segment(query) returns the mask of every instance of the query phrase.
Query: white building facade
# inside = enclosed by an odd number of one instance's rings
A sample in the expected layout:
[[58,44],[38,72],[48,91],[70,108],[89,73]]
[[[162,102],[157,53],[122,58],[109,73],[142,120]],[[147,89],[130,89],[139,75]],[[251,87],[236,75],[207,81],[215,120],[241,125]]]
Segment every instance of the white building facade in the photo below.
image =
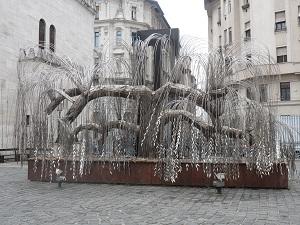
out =
[[94,16],[96,8],[94,0],[21,0],[23,1],[13,0],[8,1],[0,0],[0,12],[1,16],[0,25],[0,118],[0,149],[10,149],[14,147],[13,140],[14,124],[18,81],[17,72],[17,66],[20,49],[24,49],[41,45],[49,50],[54,51],[61,56],[69,56],[73,61],[83,65],[93,65],[93,34]]
[[[141,30],[160,29],[171,29],[166,19],[162,10],[157,2],[152,0],[97,0],[96,7],[96,11],[94,37],[94,50],[95,64],[101,57],[112,58],[119,58],[127,60],[129,59],[129,55],[126,49],[126,45],[130,46],[135,36],[137,31]],[[151,81],[151,74],[153,74],[153,62],[148,61],[149,65],[147,68],[146,75]],[[131,79],[124,72],[119,74],[121,80]]]
[[[270,55],[278,64],[280,71],[280,76],[272,82],[264,84],[267,92],[267,98],[273,101],[273,105],[277,108],[278,117],[292,128],[295,140],[298,144],[299,152],[300,150],[300,54],[300,0],[205,0],[204,2],[208,17],[208,39],[210,40],[209,49],[215,49],[219,47],[229,46],[236,43],[254,42],[258,43],[268,49]],[[242,79],[237,76],[236,79]],[[243,90],[245,94],[247,90]]]

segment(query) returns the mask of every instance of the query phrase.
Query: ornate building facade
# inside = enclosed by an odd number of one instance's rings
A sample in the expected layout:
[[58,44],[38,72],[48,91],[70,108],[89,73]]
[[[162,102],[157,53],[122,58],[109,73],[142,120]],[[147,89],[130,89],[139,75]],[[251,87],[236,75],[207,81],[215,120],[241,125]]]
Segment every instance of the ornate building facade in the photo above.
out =
[[[130,46],[136,37],[137,31],[155,29],[170,29],[170,26],[167,21],[162,10],[157,2],[152,0],[97,0],[96,7],[94,38],[94,52],[95,64],[101,58],[115,58],[128,60],[130,56],[129,55],[126,46]],[[146,75],[148,83],[152,83],[154,70],[153,69],[154,62],[150,60],[154,57],[149,57],[147,64]],[[116,74],[120,79],[121,83],[126,83],[126,79],[130,79],[129,75],[122,72]],[[154,53],[149,50],[150,55]]]

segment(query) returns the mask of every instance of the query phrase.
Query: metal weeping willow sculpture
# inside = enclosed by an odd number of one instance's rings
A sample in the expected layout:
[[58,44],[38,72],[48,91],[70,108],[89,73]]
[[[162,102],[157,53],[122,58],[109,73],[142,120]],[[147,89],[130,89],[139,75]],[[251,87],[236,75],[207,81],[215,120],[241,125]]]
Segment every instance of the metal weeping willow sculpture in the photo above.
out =
[[[101,56],[96,66],[84,67],[45,49],[33,48],[21,50],[18,67],[19,81],[17,120],[15,132],[16,142],[22,154],[27,149],[32,149],[32,157],[36,160],[65,160],[73,163],[73,178],[87,172],[92,161],[111,161],[112,170],[120,167],[119,162],[125,162],[134,159],[155,159],[155,173],[165,180],[174,182],[182,169],[182,162],[188,162],[196,168],[200,162],[204,164],[203,170],[207,176],[222,171],[229,177],[234,179],[239,176],[238,162],[245,162],[249,170],[256,170],[259,175],[266,175],[270,173],[275,163],[285,162],[293,172],[294,166],[294,153],[292,135],[286,137],[285,127],[276,121],[271,97],[266,102],[263,95],[259,90],[260,86],[280,72],[267,52],[247,46],[218,49],[207,54],[199,52],[195,41],[182,42],[180,51],[174,62],[170,63],[172,44],[166,35],[153,34],[144,41],[137,40],[132,46],[124,45],[129,57],[119,58]],[[147,73],[149,65],[149,57],[156,49],[160,47],[160,68],[161,86],[154,91]],[[280,145],[282,138],[288,139],[291,145]],[[26,126],[26,115],[30,115],[31,126]],[[127,83],[120,84],[120,75]],[[249,99],[243,94],[243,90],[247,90]],[[153,41],[158,44],[150,46]]]

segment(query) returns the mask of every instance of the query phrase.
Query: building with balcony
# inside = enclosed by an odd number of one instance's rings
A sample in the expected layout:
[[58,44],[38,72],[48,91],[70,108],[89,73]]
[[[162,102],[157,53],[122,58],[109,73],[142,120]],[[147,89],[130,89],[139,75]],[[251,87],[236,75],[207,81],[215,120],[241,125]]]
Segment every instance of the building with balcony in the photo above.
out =
[[[137,38],[137,31],[146,30],[169,29],[171,28],[164,16],[164,14],[157,1],[149,0],[109,0],[111,1],[103,0],[96,0],[96,11],[94,31],[94,52],[95,64],[101,59],[105,58],[109,59],[114,58],[121,60],[129,61],[130,58],[127,46],[131,46],[132,42]],[[146,84],[153,85],[154,62],[153,57],[149,57],[147,64],[146,75]],[[119,82],[123,84],[131,79],[130,75],[121,71],[115,73],[115,83],[119,78]],[[153,54],[150,49],[149,54]]]
[[[277,114],[281,121],[289,125],[293,132],[298,149],[300,151],[300,0],[205,0],[204,2],[208,17],[208,29],[209,49],[215,49],[220,47],[223,49],[237,43],[241,46],[251,45],[251,41],[257,43],[266,48],[270,55],[276,62],[280,72],[274,79],[268,79],[263,83],[260,84],[260,91],[265,100],[272,101],[274,107],[277,107]],[[251,79],[251,77],[240,76],[237,74],[234,79],[238,80],[247,79]],[[245,95],[249,94],[246,89],[241,88],[241,92]]]
[[[20,49],[37,48],[44,50],[55,52],[61,56],[69,56],[73,61],[83,65],[93,65],[93,40],[94,16],[96,9],[94,0],[24,0],[20,1],[16,0],[9,1],[0,1],[0,12],[2,19],[0,21],[0,114],[0,149],[8,149],[15,147],[13,143],[14,123],[15,125],[16,104],[18,81],[18,77],[17,68]],[[26,117],[26,121],[30,127],[31,117],[29,113]]]

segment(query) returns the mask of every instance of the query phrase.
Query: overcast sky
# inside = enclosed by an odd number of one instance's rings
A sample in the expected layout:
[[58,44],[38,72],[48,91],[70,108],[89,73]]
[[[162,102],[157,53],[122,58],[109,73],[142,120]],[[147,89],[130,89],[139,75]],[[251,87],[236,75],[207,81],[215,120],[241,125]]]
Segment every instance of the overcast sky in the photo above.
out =
[[204,0],[157,0],[165,14],[165,16],[172,28],[180,28],[180,35],[186,35],[195,36],[203,40],[207,40],[207,16],[206,12],[204,8]]

